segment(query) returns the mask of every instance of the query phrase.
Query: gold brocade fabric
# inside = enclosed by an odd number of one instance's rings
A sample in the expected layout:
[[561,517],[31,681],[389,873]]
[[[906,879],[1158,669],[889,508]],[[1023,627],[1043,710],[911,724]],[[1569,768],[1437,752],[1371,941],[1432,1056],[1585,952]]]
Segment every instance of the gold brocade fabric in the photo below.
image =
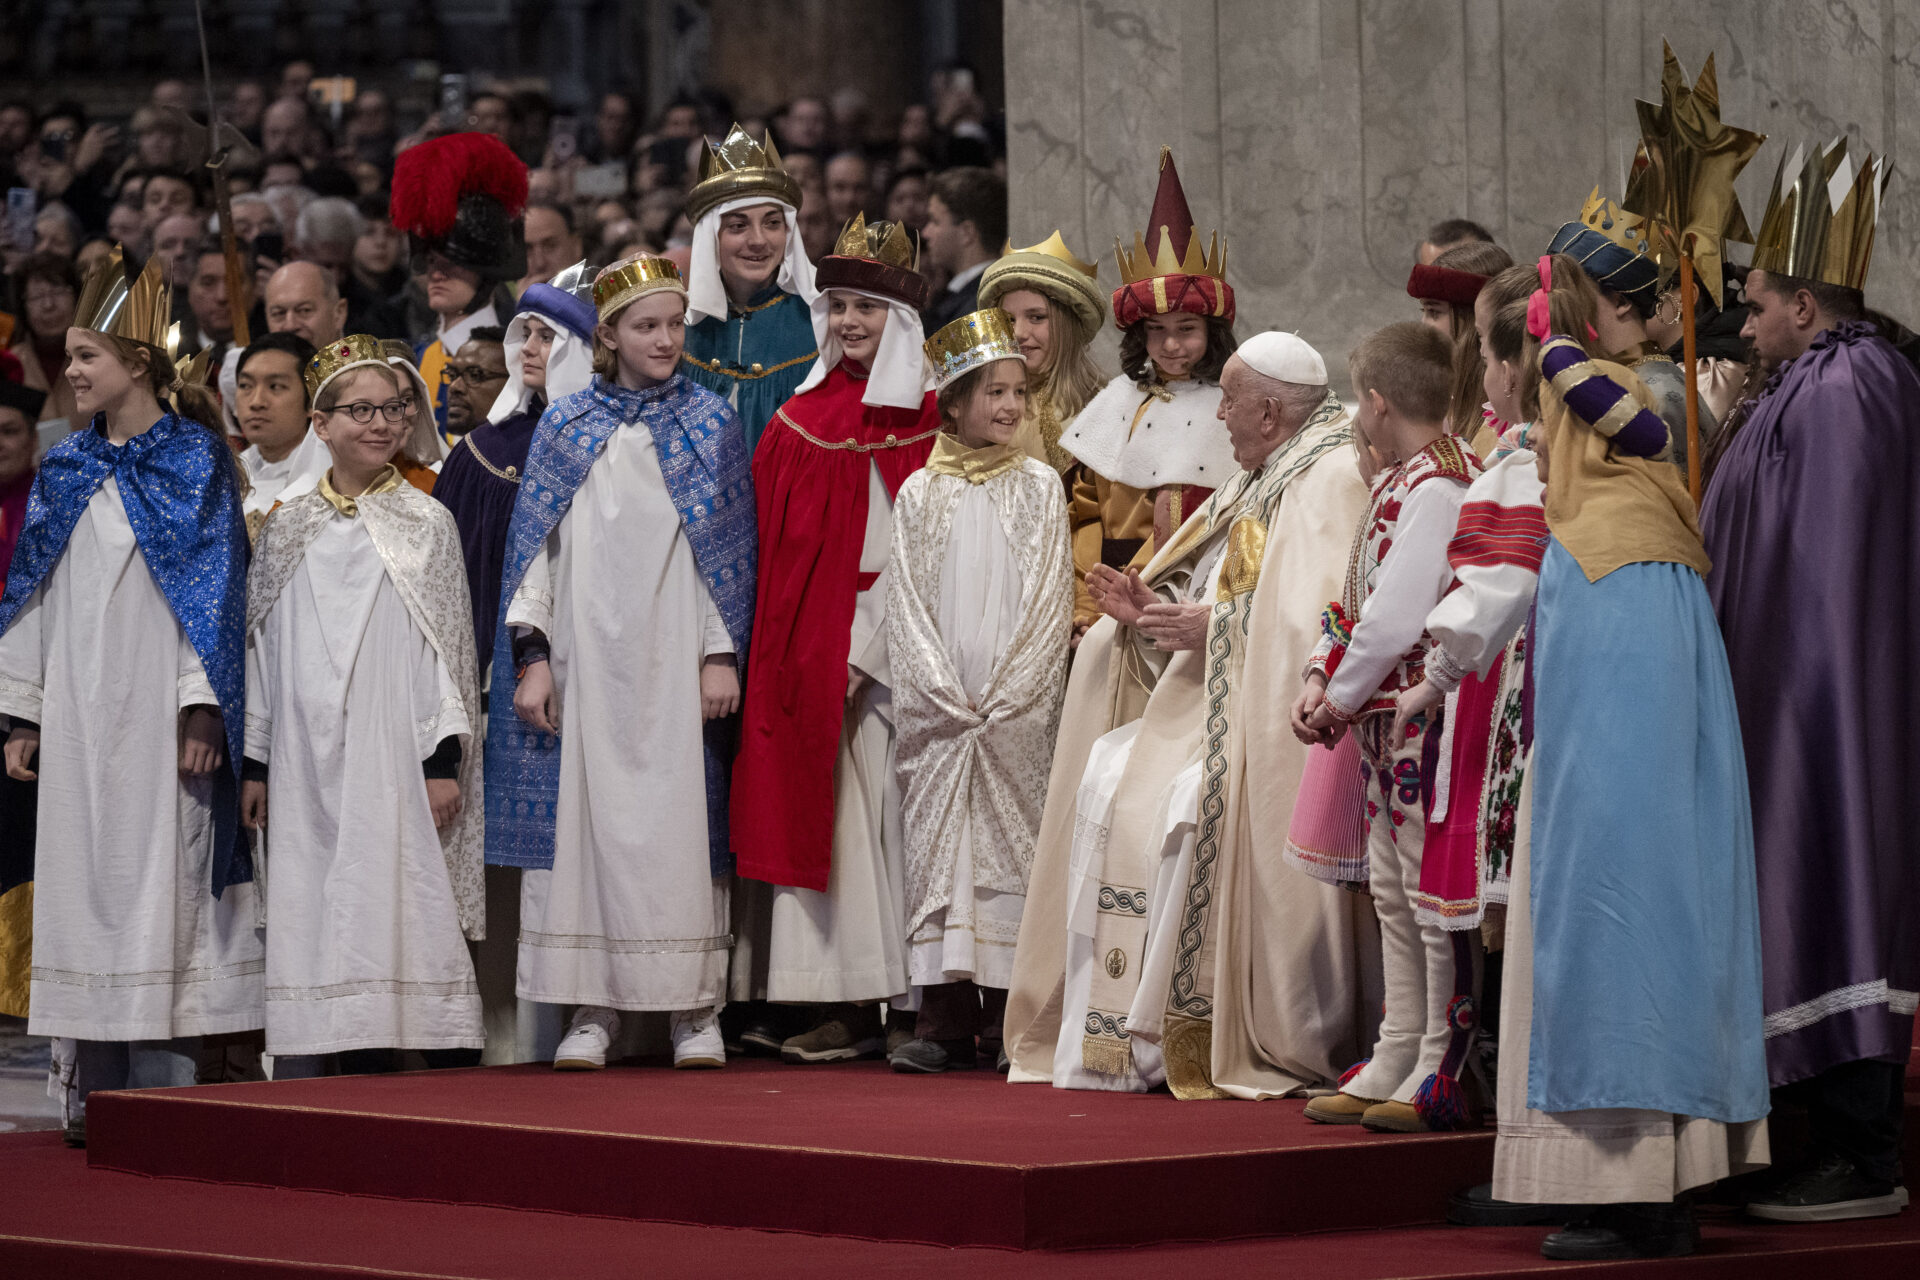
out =
[[33,884],[29,882],[15,887],[0,897],[0,1015],[24,1018],[28,1015],[31,963]]
[[[353,518],[358,515],[357,499],[343,496],[333,487],[330,467],[319,480],[318,491],[324,500],[342,515]],[[358,498],[393,492],[403,481],[402,474],[396,466],[389,462],[374,478]]]
[[1076,458],[1059,444],[1067,425],[1060,417],[1051,400],[1044,390],[1030,389],[1026,410],[1017,439],[1029,454],[1053,467],[1055,471],[1066,476],[1076,464]]
[[1090,623],[1103,616],[1084,587],[1085,573],[1101,561],[1103,548],[1107,539],[1142,540],[1140,552],[1132,559],[1133,566],[1143,568],[1152,557],[1154,530],[1154,493],[1113,482],[1082,467],[1075,469],[1069,510],[1076,584],[1075,601],[1075,624]]
[[[1550,532],[1574,558],[1590,582],[1626,565],[1645,562],[1684,563],[1705,576],[1710,564],[1701,541],[1695,507],[1676,469],[1670,462],[1625,454],[1571,411],[1550,382],[1541,382],[1539,427],[1545,430],[1548,458],[1544,509]],[[1611,361],[1595,360],[1592,366],[1627,390],[1638,404],[1657,411],[1654,397],[1633,372]]]
[[1010,443],[974,448],[966,447],[953,432],[940,431],[925,466],[928,471],[961,479],[970,484],[978,485],[1019,466],[1027,455],[1016,444]]

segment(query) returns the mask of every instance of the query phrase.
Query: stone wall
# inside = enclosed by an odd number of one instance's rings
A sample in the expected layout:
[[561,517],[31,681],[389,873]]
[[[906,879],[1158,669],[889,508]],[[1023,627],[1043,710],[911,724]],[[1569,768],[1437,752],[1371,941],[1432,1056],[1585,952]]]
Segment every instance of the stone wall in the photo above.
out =
[[1868,287],[1869,302],[1920,327],[1920,5],[1911,0],[1118,0],[1005,0],[1005,38],[1012,224],[1015,243],[1035,243],[1058,225],[1076,252],[1100,259],[1103,283],[1118,285],[1112,240],[1145,228],[1160,144],[1172,145],[1199,227],[1227,233],[1242,336],[1266,328],[1296,329],[1322,350],[1343,382],[1345,350],[1371,328],[1414,314],[1403,288],[1418,240],[1436,219],[1463,215],[1484,223],[1516,257],[1536,256],[1597,183],[1617,200],[1639,135],[1632,99],[1658,100],[1663,34],[1691,76],[1715,52],[1725,120],[1770,135],[1738,187],[1750,221],[1757,229],[1775,168],[1786,150],[1843,133],[1895,161]]

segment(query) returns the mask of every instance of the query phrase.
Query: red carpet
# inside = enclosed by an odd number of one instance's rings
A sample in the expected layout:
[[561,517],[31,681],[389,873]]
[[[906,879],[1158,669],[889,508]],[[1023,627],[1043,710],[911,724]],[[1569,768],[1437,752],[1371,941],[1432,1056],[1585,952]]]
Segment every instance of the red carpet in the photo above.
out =
[[[906,1280],[1112,1280],[1117,1276],[1281,1276],[1293,1280],[1391,1280],[1555,1276],[1604,1268],[1611,1275],[1709,1280],[1908,1280],[1920,1271],[1920,1219],[1912,1212],[1895,1219],[1798,1229],[1768,1228],[1707,1219],[1701,1253],[1681,1261],[1586,1265],[1546,1263],[1537,1252],[1542,1229],[1469,1230],[1434,1227],[1299,1236],[1281,1239],[1053,1253],[960,1249],[360,1197],[143,1177],[90,1169],[82,1152],[64,1150],[55,1134],[0,1135],[0,1275],[10,1280],[268,1280],[408,1277],[414,1280],[630,1280],[634,1277],[902,1278]],[[769,1194],[765,1188],[740,1187],[737,1195]]]
[[236,1183],[723,1226],[998,1248],[1092,1247],[1437,1222],[1449,1191],[1490,1176],[1492,1133],[1404,1136],[1311,1125],[1298,1102],[1179,1104],[1164,1096],[1093,1094],[1009,1084],[989,1073],[902,1077],[875,1063],[815,1070],[743,1061],[714,1074],[641,1067],[579,1074],[524,1067],[98,1095],[91,1106],[89,1159],[94,1168]]

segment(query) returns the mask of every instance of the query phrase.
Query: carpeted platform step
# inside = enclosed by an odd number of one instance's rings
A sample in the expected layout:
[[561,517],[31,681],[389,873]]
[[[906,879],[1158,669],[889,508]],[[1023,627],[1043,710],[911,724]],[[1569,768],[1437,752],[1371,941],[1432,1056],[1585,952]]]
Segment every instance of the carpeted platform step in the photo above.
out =
[[1306,1122],[1299,1102],[1184,1104],[1163,1096],[1093,1094],[1007,1084],[991,1072],[908,1078],[873,1064],[808,1069],[743,1061],[714,1074],[640,1067],[576,1074],[521,1067],[95,1095],[89,1112],[90,1162],[97,1169],[233,1183],[525,1209],[960,1246],[1079,1248],[1437,1223],[1449,1192],[1490,1176],[1492,1134],[1388,1135]]
[[[1920,1215],[1789,1230],[1707,1219],[1700,1253],[1682,1261],[1588,1265],[1547,1263],[1537,1253],[1541,1229],[1474,1231],[1436,1227],[1299,1236],[1282,1239],[1062,1252],[1011,1253],[336,1195],[138,1176],[95,1169],[52,1134],[0,1135],[0,1276],[22,1280],[363,1280],[402,1276],[417,1280],[628,1280],[635,1276],[777,1276],[781,1280],[887,1277],[980,1280],[1111,1280],[1116,1275],[1262,1275],[1349,1280],[1458,1280],[1558,1276],[1604,1268],[1608,1277],[1691,1280],[1904,1280],[1920,1272]],[[763,1188],[742,1187],[739,1194],[771,1194]]]

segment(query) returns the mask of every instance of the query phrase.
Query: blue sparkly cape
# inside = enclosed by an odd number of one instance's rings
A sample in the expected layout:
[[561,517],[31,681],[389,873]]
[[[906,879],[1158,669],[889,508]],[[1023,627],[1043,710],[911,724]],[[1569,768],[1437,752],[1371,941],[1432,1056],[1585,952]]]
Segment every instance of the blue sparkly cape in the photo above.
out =
[[108,476],[113,475],[128,520],[146,564],[197,654],[219,703],[227,737],[226,767],[215,779],[213,806],[215,837],[211,883],[216,897],[228,885],[252,879],[252,868],[238,825],[238,786],[244,736],[244,630],[249,546],[243,521],[236,466],[226,443],[206,426],[168,411],[152,428],[117,447],[108,440],[98,419],[91,429],[72,433],[49,451],[39,467],[0,605],[0,634],[4,634],[31,595],[55,568],[86,506]]
[[[516,682],[504,616],[529,564],[566,512],[603,446],[618,427],[638,420],[650,429],[667,488],[714,603],[733,641],[743,688],[755,593],[756,528],[750,466],[739,417],[721,397],[678,374],[656,387],[634,392],[597,377],[589,389],[555,401],[542,418],[531,444],[508,535],[494,647],[486,749],[487,863],[541,869],[553,866],[560,740],[521,721],[512,706]],[[711,870],[716,876],[732,870],[727,817],[734,722],[731,718],[705,724],[705,768]]]

